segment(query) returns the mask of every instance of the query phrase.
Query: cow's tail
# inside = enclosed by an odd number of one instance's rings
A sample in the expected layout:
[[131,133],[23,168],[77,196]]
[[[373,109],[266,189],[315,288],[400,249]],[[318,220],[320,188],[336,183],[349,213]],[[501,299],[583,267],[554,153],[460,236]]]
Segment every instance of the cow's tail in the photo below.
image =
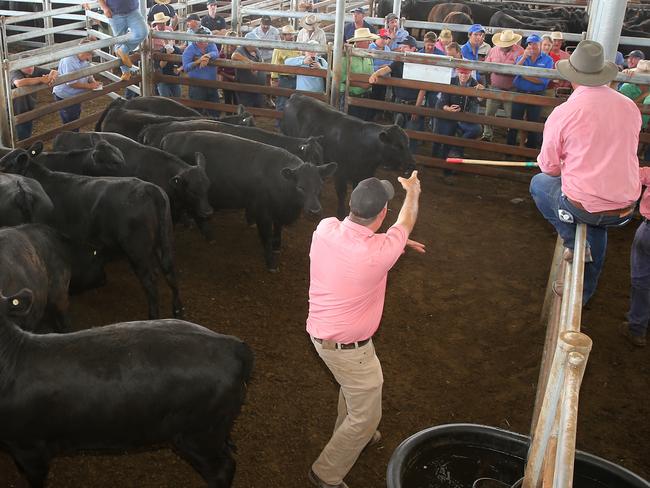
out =
[[97,132],[102,132],[102,125],[105,118],[111,110],[113,110],[117,108],[121,108],[126,102],[126,100],[120,97],[112,101],[105,109],[101,115],[95,126],[94,130]]

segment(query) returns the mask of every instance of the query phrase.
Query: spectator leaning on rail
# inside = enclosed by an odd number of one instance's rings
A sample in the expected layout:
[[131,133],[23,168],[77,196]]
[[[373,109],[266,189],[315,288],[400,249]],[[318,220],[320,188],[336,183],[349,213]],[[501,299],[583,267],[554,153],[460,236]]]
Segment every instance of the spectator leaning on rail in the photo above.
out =
[[[304,66],[312,69],[327,70],[328,64],[326,60],[318,53],[311,51],[305,51],[302,56],[296,57],[286,59],[285,64],[291,66]],[[303,75],[296,75],[296,90],[315,92],[325,92],[325,79],[320,77]],[[317,41],[309,41],[310,44],[318,45]]]
[[453,36],[450,30],[446,29],[442,29],[436,43],[436,48],[441,51],[446,53],[446,48],[453,40]]
[[[387,29],[380,29],[378,33],[379,38],[370,44],[368,50],[378,50],[386,52],[392,52],[388,44],[390,40],[390,35]],[[381,85],[373,84],[371,91],[371,98],[375,100],[385,101],[387,88],[385,85]],[[373,69],[375,72],[385,65],[390,65],[392,61],[385,59],[373,58]]]
[[123,44],[116,44],[114,47],[116,55],[121,59],[122,64],[120,68],[122,72],[122,79],[129,79],[135,70],[129,55],[134,50],[140,45],[147,35],[148,29],[144,18],[140,12],[138,0],[98,0],[99,4],[108,20],[114,36],[121,36],[129,32],[129,39]]
[[[226,67],[222,67],[218,70],[221,80],[227,82],[236,82],[236,69],[232,67],[228,66]],[[229,60],[237,47],[236,45],[228,44],[223,44],[219,52],[219,59]],[[222,89],[225,104],[237,105],[239,103],[237,95],[237,92],[232,90]],[[224,36],[231,37],[237,37],[237,33],[233,31],[227,31]]]
[[426,54],[439,55],[445,56],[446,52],[440,49],[437,43],[438,38],[434,31],[430,31],[425,33],[423,40],[423,47],[418,52]]
[[[38,67],[31,66],[10,72],[10,82],[12,88],[18,88],[37,85],[53,85],[58,75],[57,70],[48,70]],[[13,114],[17,115],[34,110],[36,107],[37,101],[35,95],[31,93],[13,98]],[[15,126],[17,140],[23,140],[29,138],[32,134],[33,124],[32,120]],[[20,56],[19,59],[24,59],[30,56],[26,54]]]
[[[92,75],[90,75],[58,85],[53,88],[53,94],[55,101],[60,101],[81,94],[90,90],[101,89],[102,83],[96,81]],[[63,58],[59,61],[58,70],[59,76],[61,76],[79,71],[90,67],[90,61],[92,58],[92,50]],[[63,124],[79,119],[81,112],[81,104],[77,103],[60,109],[59,113]],[[84,39],[80,44],[84,44],[91,41]],[[78,133],[78,128],[73,130]]]
[[227,31],[227,25],[224,17],[217,14],[217,9],[218,7],[217,0],[207,0],[207,7],[208,13],[201,18],[201,25],[210,31],[213,35],[225,35]]
[[[491,48],[485,60],[487,62],[514,65],[517,59],[524,51],[519,43],[523,37],[510,30],[505,30],[494,34],[492,40],[495,46]],[[486,104],[485,115],[490,116],[495,116],[498,109],[502,106],[505,112],[506,118],[511,118],[512,108],[512,102],[493,99],[487,99]],[[490,78],[490,86],[503,91],[512,91],[514,76],[495,73],[491,73]],[[491,126],[485,125],[483,129],[483,140],[490,141],[493,139],[493,130]]]
[[[151,24],[151,29],[160,32],[170,32],[174,30],[169,26],[167,24],[170,18],[163,13],[159,12],[154,14],[154,18]],[[159,51],[167,44],[168,40],[163,39],[153,38],[151,42],[152,49],[155,51]]]
[[147,20],[151,25],[154,21],[156,13],[161,13],[168,17],[171,21],[171,30],[175,29],[178,24],[178,17],[176,12],[174,8],[170,4],[171,0],[155,0],[155,5],[150,8],[147,16]]
[[645,60],[645,55],[642,51],[638,50],[633,50],[625,57],[626,63],[626,68],[631,69],[636,68],[636,67],[640,60]]
[[[266,85],[267,76],[265,72],[260,71],[253,69],[236,68],[236,81],[240,83],[259,85]],[[232,54],[231,59],[235,61],[240,61],[248,63],[253,65],[263,61],[256,47],[252,46],[239,46]],[[240,103],[248,107],[264,107],[264,95],[257,92],[252,92],[238,91],[237,96]]]
[[[271,25],[271,19],[268,15],[261,18],[261,25],[248,32],[245,36],[246,39],[250,39],[280,41],[280,31],[275,27]],[[258,48],[259,53],[264,63],[270,63],[272,58],[273,49],[265,48]]]
[[[209,63],[218,59],[219,53],[215,44],[204,41],[199,42],[191,42],[186,48],[183,53],[182,59],[184,72],[192,79],[214,82],[217,80],[217,67]],[[219,103],[219,96],[216,86],[211,86],[189,85],[189,99],[215,103]],[[203,109],[200,111],[209,116],[218,117],[219,112],[212,109]]]
[[[373,74],[373,63],[372,58],[352,56],[350,60],[350,73],[359,74],[364,74],[369,76]],[[357,48],[364,49],[368,49],[371,42],[376,41],[379,37],[366,28],[360,28],[355,31],[355,36],[347,41],[353,44]],[[374,114],[374,111],[361,107],[348,105],[348,113],[364,120],[370,120]],[[354,86],[350,85],[349,90],[349,96],[360,98],[369,98],[371,93],[370,89],[370,85]],[[346,84],[347,74],[347,70],[342,70],[340,88],[340,93],[344,93]],[[341,110],[344,104],[344,97],[340,97]],[[342,65],[346,67],[347,59],[344,55]]]
[[[553,67],[553,61],[549,56],[542,53],[540,48],[541,42],[541,38],[535,34],[527,37],[527,46],[522,55],[517,58],[516,65],[552,69]],[[514,77],[513,85],[516,91],[520,93],[540,95],[546,88],[550,80],[545,78],[541,78],[522,75],[518,75]],[[512,111],[512,118],[518,120],[523,120],[525,115],[527,122],[540,122],[542,107],[537,105],[513,102]],[[535,148],[539,147],[539,136],[538,132],[530,131],[525,145],[530,148]],[[517,129],[513,128],[508,130],[507,143],[511,145],[515,145],[518,131]]]
[[[159,82],[157,86],[159,96],[168,97],[181,97],[181,85],[177,83]],[[168,76],[173,76],[178,77],[183,70],[182,64],[176,61],[170,61],[160,60],[159,64],[162,74]],[[170,39],[160,50],[164,54],[182,55],[184,53],[176,44],[174,40]]]
[[[271,85],[283,88],[292,89],[296,89],[296,75],[287,73],[271,72]],[[285,64],[287,59],[297,57],[301,55],[300,51],[294,50],[276,48],[273,51],[271,63],[277,65]],[[293,42],[297,33],[291,24],[287,24],[281,28],[280,34],[282,42]],[[284,96],[277,96],[276,101],[276,110],[283,111],[288,98]],[[317,40],[312,42],[317,44]]]
[[311,40],[316,40],[319,44],[323,45],[327,44],[326,34],[320,27],[320,21],[316,14],[311,14],[302,18],[300,22],[301,28],[298,33],[296,41],[300,43],[305,43]]
[[367,28],[370,32],[375,33],[375,28],[366,21],[364,19],[365,16],[364,9],[360,7],[358,7],[351,10],[353,17],[353,22],[346,22],[344,26],[344,42],[349,42],[349,39],[353,38],[357,29],[363,28]]
[[389,32],[390,37],[391,35],[391,42],[389,46],[392,50],[396,50],[400,49],[400,45],[409,36],[409,32],[399,26],[399,17],[393,13],[388,13],[385,18],[385,27]]
[[360,182],[350,196],[350,215],[342,222],[334,217],[322,220],[313,234],[310,252],[309,312],[306,328],[316,351],[339,384],[338,415],[333,433],[327,444],[311,468],[308,476],[311,483],[319,488],[348,488],[343,480],[364,448],[380,441],[381,436],[377,428],[381,419],[383,374],[372,339],[380,324],[386,291],[387,274],[408,246],[423,254],[425,245],[408,239],[417,219],[420,184],[415,170],[409,179],[398,178],[406,193],[405,199],[395,224],[384,233],[376,234],[387,214],[387,205],[394,195],[394,188],[388,181],[369,178]]
[[[616,77],[618,70],[615,64],[605,60],[602,46],[594,41],[581,41],[569,59],[558,62],[557,68],[561,75],[571,82],[574,90],[566,102],[556,107],[545,123],[542,148],[537,160],[542,172],[531,179],[530,192],[540,212],[553,225],[564,242],[566,259],[572,259],[577,223],[587,224],[587,245],[582,304],[586,304],[595,291],[605,258],[607,241],[607,227],[623,225],[629,221],[641,191],[637,152],[641,119],[637,106],[629,99],[609,88],[608,84]],[[555,291],[559,293],[561,287],[555,286]]]
[[[631,83],[625,83],[619,88],[619,92],[632,100],[636,103],[641,103],[645,106],[650,106],[650,85],[643,85]],[[650,61],[646,60],[640,60],[637,65],[636,68],[624,70],[623,73],[633,76],[636,74],[646,75],[650,75]],[[650,124],[650,115],[644,114],[642,116],[642,129],[646,130]],[[650,144],[647,145],[643,159],[650,162]]]

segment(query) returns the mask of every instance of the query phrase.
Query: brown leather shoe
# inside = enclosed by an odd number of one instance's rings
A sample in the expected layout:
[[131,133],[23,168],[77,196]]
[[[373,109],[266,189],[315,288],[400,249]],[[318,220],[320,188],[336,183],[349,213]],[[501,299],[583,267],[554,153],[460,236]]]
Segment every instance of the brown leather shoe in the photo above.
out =
[[382,436],[380,431],[376,430],[373,435],[369,442],[367,443],[366,447],[370,447],[373,446],[377,444],[381,441]]
[[328,484],[323,481],[314,473],[313,469],[310,469],[308,476],[309,481],[315,486],[319,488],[349,488],[347,484],[343,481],[339,484],[334,485]]
[[121,59],[122,63],[129,68],[133,66],[132,62],[127,52],[126,54],[122,49],[119,48],[115,51],[117,56]]
[[629,329],[629,325],[626,321],[619,325],[619,332],[628,342],[636,347],[645,347],[647,343],[645,336],[641,336],[632,334]]

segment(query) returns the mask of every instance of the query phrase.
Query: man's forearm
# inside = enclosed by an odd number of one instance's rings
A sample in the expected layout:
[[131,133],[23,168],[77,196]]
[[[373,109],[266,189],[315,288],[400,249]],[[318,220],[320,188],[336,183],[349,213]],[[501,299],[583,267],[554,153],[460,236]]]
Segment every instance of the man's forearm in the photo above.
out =
[[412,190],[407,191],[405,199],[399,213],[396,224],[405,227],[409,235],[412,231],[417,220],[419,205],[419,201],[420,191]]

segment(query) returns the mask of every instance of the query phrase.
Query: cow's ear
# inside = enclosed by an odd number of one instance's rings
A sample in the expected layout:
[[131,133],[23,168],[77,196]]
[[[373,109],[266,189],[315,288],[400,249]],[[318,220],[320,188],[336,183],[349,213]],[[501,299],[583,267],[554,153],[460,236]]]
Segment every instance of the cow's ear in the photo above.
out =
[[325,165],[318,166],[319,176],[320,174],[322,180],[328,177],[333,175],[336,171],[338,166],[337,163],[331,162],[333,163],[323,164]]
[[44,146],[42,141],[37,141],[31,145],[29,149],[29,153],[31,157],[35,157],[39,155],[43,150]]
[[199,152],[195,152],[195,159],[196,165],[200,168],[205,170],[206,166],[206,159],[203,153]]
[[404,114],[400,113],[396,115],[394,119],[394,124],[400,127],[403,127],[405,124],[405,119]]
[[303,144],[299,146],[299,150],[303,153],[305,153],[308,149],[308,144]]
[[7,297],[0,295],[6,304],[7,315],[17,317],[22,317],[27,315],[31,309],[33,301],[33,294],[31,290],[24,288],[14,295]]
[[170,183],[172,187],[179,188],[183,185],[184,181],[181,177],[177,176],[175,176],[170,179]]
[[388,132],[386,130],[382,130],[379,134],[379,138],[382,143],[387,144],[388,144],[390,140]]
[[288,180],[292,181],[296,181],[297,179],[296,171],[293,169],[285,167],[286,168],[283,168],[281,172],[283,177]]

